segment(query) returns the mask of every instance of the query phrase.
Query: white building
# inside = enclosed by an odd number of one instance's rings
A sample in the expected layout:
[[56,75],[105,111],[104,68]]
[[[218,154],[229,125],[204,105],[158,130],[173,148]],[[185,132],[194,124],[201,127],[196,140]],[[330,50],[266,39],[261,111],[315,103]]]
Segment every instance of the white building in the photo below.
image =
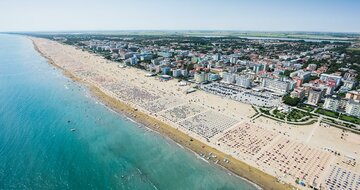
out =
[[138,63],[138,59],[136,57],[133,57],[129,58],[129,61],[131,65],[136,65]]
[[327,82],[331,80],[335,81],[336,88],[338,85],[339,87],[342,78],[343,77],[335,75],[327,74],[321,74],[320,76],[320,80]]
[[325,100],[323,107],[325,109],[333,111],[337,111],[339,107],[340,103],[340,100],[334,97],[327,97]]
[[181,71],[181,69],[175,69],[177,70],[173,70],[172,73],[173,77],[181,77],[182,76]]
[[360,100],[360,91],[351,91],[347,92],[347,93],[345,97],[345,99]]
[[240,76],[236,76],[236,85],[246,88],[251,88],[251,86],[252,80],[245,75],[238,75]]
[[297,71],[291,73],[290,76],[292,78],[297,76],[298,77],[306,81],[307,80],[311,77],[311,72],[301,70],[297,70]]
[[290,93],[290,97],[295,98],[303,99],[305,96],[305,90],[302,88],[296,88]]
[[281,93],[279,94],[284,94],[288,92],[289,90],[289,82],[285,81],[282,81],[269,78],[263,78],[261,85],[264,89],[271,91]]
[[181,75],[185,77],[189,76],[188,75],[188,71],[186,69],[182,69],[184,70],[181,70]]
[[291,91],[295,89],[297,82],[293,80],[289,80],[288,83],[289,81],[289,91]]
[[354,80],[344,80],[343,82],[343,86],[341,87],[343,87],[350,90],[354,88],[356,84],[356,81]]
[[199,73],[197,71],[194,75],[195,82],[198,83],[202,83],[206,81],[208,81],[208,73],[203,72]]
[[309,64],[307,68],[307,70],[314,71],[316,70],[317,66],[316,64]]
[[129,52],[127,53],[122,55],[123,60],[124,59],[127,59],[132,57],[136,54],[133,52]]
[[236,74],[232,73],[223,73],[223,77],[222,82],[226,83],[231,84],[236,82]]
[[216,54],[215,54],[212,56],[213,60],[218,61],[221,59],[221,55],[218,53]]
[[230,63],[234,64],[237,63],[238,57],[232,56],[230,58]]
[[360,117],[360,105],[359,101],[349,100],[346,105],[345,112],[348,114],[353,116]]
[[317,105],[319,102],[321,98],[323,93],[322,90],[318,89],[311,89],[309,92],[308,101],[307,99],[307,104],[308,104],[312,105],[317,106]]

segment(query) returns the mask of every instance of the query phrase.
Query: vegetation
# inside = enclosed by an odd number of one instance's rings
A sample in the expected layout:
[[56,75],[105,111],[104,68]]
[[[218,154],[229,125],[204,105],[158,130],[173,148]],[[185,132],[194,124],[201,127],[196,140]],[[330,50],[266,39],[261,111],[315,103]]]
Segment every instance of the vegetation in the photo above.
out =
[[345,92],[341,92],[343,93],[338,93],[337,95],[342,98],[345,98],[346,94]]
[[269,115],[270,115],[270,110],[262,108],[258,109],[263,113]]
[[325,63],[323,63],[320,61],[312,59],[309,59],[307,62],[302,65],[303,70],[304,69],[308,67],[308,65],[313,64],[315,64],[317,67],[318,68],[324,64]]
[[283,74],[283,76],[289,77],[292,71],[290,70],[285,70]]
[[354,117],[355,116],[350,116],[342,114],[341,114],[339,118],[340,119],[344,121],[346,121],[356,124],[360,124],[360,118]]
[[292,109],[292,110],[287,116],[287,120],[290,121],[302,121],[303,118],[307,116],[311,117],[311,114],[310,113],[301,111],[296,109]]
[[309,76],[311,77],[307,80],[309,81],[306,81],[306,82],[319,79],[319,77],[317,76]]
[[309,105],[303,104],[299,104],[297,107],[301,109],[306,110],[308,112],[313,112],[311,111],[315,110],[315,108]]
[[[359,48],[347,48],[347,46],[341,46],[334,49],[332,49],[340,54],[341,54],[345,53],[346,55],[344,60],[340,63],[335,62],[331,62],[329,68],[328,72],[334,72],[338,70],[340,68],[347,68],[355,70],[358,73],[360,73],[360,65],[359,67],[360,61],[360,53]],[[358,80],[356,81],[360,81],[360,75],[358,75],[356,79]]]
[[[271,113],[269,109],[261,108],[260,107],[260,112],[266,117],[274,119],[274,120],[286,122],[286,120],[292,122],[303,122],[308,120],[313,117],[311,113],[295,109],[292,109],[292,111],[288,113],[282,112],[280,110],[276,109],[274,109]],[[312,121],[307,122],[310,124],[314,122]]]
[[276,109],[273,111],[272,117],[273,116],[280,119],[284,120],[286,117],[286,113],[284,113]]
[[354,53],[359,52],[360,54],[360,48],[347,48],[346,51],[351,53],[356,52]]
[[293,98],[289,96],[291,95],[287,95],[283,97],[283,102],[288,105],[293,106],[299,105],[297,104],[301,101],[300,100],[299,98]]
[[315,112],[323,115],[335,118],[338,118],[339,117],[339,113],[332,111],[319,108],[315,111]]
[[324,118],[322,121],[322,123],[325,123],[331,126],[337,127],[343,129],[348,129],[355,133],[360,134],[360,130],[359,129],[358,130],[356,126],[352,124],[346,123],[332,119]]

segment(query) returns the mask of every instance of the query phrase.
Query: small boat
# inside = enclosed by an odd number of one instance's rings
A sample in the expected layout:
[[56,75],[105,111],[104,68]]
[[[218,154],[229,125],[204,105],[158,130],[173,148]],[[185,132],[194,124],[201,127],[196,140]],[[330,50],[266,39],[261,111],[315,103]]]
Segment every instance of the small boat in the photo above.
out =
[[75,128],[71,128],[73,129],[71,129],[69,130],[73,132],[77,130]]

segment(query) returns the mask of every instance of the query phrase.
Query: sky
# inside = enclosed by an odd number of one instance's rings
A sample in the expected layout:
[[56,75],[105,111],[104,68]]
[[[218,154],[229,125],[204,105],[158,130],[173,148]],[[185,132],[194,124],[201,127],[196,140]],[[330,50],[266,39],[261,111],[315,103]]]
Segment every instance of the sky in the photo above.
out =
[[229,30],[252,31],[307,31],[330,32],[360,32],[360,0],[0,0],[0,31],[52,31],[107,30]]

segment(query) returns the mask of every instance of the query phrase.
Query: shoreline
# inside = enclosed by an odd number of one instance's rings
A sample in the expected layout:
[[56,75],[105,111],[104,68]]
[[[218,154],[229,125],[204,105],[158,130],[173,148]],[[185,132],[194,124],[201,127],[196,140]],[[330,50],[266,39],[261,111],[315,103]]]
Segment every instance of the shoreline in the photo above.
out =
[[[295,188],[288,184],[282,184],[278,182],[276,178],[262,171],[216,149],[196,139],[191,137],[179,130],[162,121],[159,120],[143,112],[137,110],[126,103],[107,94],[92,83],[85,81],[58,65],[50,58],[43,54],[36,44],[33,39],[29,38],[32,41],[34,48],[40,55],[46,59],[49,64],[61,70],[65,76],[76,82],[85,85],[93,96],[101,101],[105,106],[119,114],[123,115],[148,128],[161,134],[189,150],[198,156],[203,153],[212,153],[217,156],[220,161],[216,164],[244,180],[258,188],[265,189],[274,189],[278,190]],[[223,162],[224,158],[230,161],[230,163]]]

